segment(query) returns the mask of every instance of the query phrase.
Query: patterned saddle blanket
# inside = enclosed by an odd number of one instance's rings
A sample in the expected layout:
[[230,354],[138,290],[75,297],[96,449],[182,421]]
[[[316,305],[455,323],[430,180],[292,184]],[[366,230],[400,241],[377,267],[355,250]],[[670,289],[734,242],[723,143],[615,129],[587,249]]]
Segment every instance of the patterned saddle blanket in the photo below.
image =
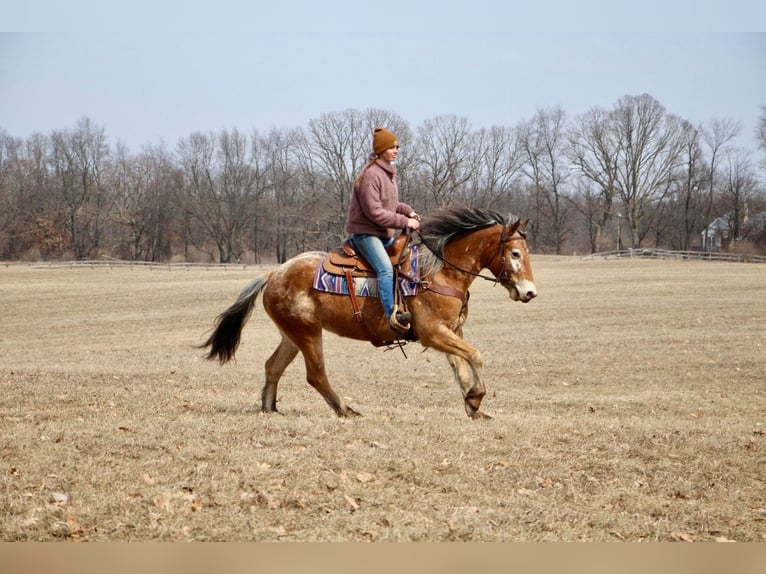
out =
[[[345,275],[332,273],[326,270],[324,265],[327,254],[320,261],[316,269],[312,286],[318,291],[336,294],[349,295],[348,284]],[[418,248],[414,244],[411,248],[411,261],[409,274],[415,281],[410,280],[404,277],[399,276],[399,287],[401,292],[405,297],[417,295],[419,290],[419,280]],[[377,277],[354,277],[354,292],[357,297],[378,297]]]

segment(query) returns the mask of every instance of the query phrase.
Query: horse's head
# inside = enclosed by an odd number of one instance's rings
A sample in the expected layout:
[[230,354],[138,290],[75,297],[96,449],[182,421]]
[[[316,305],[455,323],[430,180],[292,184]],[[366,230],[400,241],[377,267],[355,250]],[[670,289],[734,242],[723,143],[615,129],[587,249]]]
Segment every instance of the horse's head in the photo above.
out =
[[517,220],[511,224],[503,225],[498,242],[499,248],[496,255],[489,266],[490,270],[501,284],[508,290],[512,300],[527,303],[537,296],[537,291],[529,259],[529,254],[526,241],[526,228],[529,220]]
[[[500,283],[508,290],[513,300],[527,303],[537,295],[526,242],[526,228],[529,220],[522,221],[510,214],[507,218],[496,211],[453,205],[441,209],[424,220],[420,231],[421,241],[428,249],[423,255],[422,277],[434,277],[446,263],[449,272],[459,272],[463,277],[465,291],[476,276]],[[479,273],[486,267],[493,273],[494,278]]]

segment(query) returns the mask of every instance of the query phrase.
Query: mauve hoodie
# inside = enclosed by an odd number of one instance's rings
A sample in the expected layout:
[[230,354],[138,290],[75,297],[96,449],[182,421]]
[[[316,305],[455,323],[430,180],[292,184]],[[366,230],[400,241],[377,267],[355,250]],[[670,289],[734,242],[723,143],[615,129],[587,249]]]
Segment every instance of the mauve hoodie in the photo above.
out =
[[393,236],[395,231],[407,227],[408,215],[414,211],[409,205],[398,201],[398,190],[395,178],[397,167],[379,159],[364,171],[360,183],[354,187],[350,202],[346,230],[352,234],[369,234],[384,238],[389,238]]

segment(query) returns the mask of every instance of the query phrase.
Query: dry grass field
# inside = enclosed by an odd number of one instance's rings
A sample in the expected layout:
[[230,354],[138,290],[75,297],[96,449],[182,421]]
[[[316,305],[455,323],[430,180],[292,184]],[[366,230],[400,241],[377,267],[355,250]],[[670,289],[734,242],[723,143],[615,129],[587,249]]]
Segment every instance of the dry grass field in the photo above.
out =
[[512,302],[503,290],[481,281],[474,283],[465,337],[483,352],[488,393],[482,406],[493,420],[469,420],[444,356],[411,343],[403,353],[326,335],[327,366],[335,389],[364,416],[340,420],[306,382],[300,360],[289,368],[280,386],[280,415],[259,415],[263,364],[279,338],[259,304],[244,333],[236,362],[223,367],[205,360],[197,346],[209,333],[216,315],[232,302],[258,269],[37,268],[18,265],[0,267],[0,541],[188,541],[766,541],[766,267],[753,264],[533,257],[539,297],[527,305]]

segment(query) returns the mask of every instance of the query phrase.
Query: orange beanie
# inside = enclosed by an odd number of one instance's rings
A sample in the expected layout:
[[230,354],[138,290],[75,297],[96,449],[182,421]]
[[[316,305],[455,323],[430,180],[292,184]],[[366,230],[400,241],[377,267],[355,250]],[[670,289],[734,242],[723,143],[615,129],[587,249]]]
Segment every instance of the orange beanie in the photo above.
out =
[[388,149],[398,146],[399,142],[397,136],[390,131],[382,127],[376,127],[374,131],[373,140],[373,150],[376,155],[379,155]]

